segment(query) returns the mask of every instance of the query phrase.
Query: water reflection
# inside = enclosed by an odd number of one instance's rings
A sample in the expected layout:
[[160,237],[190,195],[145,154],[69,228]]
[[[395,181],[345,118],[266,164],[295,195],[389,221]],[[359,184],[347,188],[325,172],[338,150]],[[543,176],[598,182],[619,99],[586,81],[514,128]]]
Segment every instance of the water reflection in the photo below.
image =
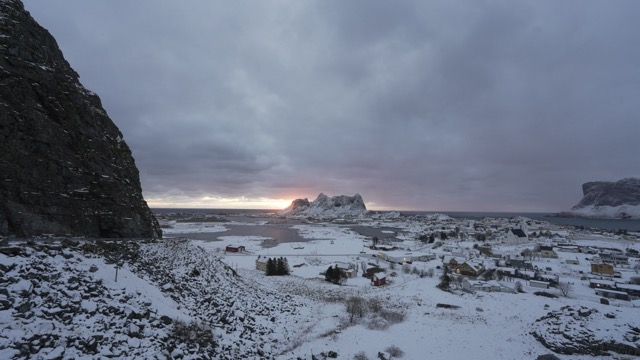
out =
[[225,225],[228,229],[227,231],[211,233],[187,233],[181,235],[194,240],[217,241],[221,241],[220,237],[233,236],[259,236],[272,239],[263,241],[263,247],[272,247],[282,243],[309,241],[300,236],[297,229],[293,229],[290,225],[277,225],[273,224],[263,225]]

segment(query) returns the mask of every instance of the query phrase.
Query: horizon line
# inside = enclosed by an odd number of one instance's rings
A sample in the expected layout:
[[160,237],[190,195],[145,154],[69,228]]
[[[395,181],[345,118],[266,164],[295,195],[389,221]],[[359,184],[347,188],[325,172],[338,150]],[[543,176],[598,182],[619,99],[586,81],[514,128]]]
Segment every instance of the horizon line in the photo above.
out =
[[[415,212],[438,213],[511,213],[515,214],[519,213],[542,214],[558,214],[563,212],[561,211],[499,211],[491,210],[493,211],[471,210],[419,210],[403,209],[405,210],[391,209],[383,210],[377,209],[373,210],[367,209],[367,211],[376,212]],[[165,210],[234,210],[232,211],[243,210],[262,211],[269,212],[279,212],[285,209],[250,208],[232,208],[210,207],[150,207],[150,209]]]

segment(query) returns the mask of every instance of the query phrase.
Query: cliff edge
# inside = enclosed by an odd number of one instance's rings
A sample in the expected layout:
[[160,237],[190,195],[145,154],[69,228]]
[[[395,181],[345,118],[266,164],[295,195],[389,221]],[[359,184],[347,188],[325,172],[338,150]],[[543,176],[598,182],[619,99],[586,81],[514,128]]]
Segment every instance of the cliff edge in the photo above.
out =
[[77,74],[64,58],[54,38],[31,17],[19,0],[0,0],[0,235],[31,236],[45,234],[114,238],[161,237],[161,229],[142,196],[139,174],[130,150],[121,133],[102,107],[99,97],[83,87]]
[[571,209],[570,214],[578,216],[601,218],[633,218],[640,219],[640,179],[636,178],[626,178],[615,182],[599,181],[585,183],[582,187],[583,191],[583,197],[579,203]]

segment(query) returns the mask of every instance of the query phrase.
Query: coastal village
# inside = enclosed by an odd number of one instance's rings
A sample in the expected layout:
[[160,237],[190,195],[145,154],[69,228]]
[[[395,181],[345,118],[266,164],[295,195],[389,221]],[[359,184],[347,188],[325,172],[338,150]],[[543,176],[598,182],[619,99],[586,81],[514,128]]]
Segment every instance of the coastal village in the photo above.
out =
[[[635,313],[640,302],[640,245],[638,233],[622,230],[610,231],[559,225],[521,217],[469,219],[455,218],[442,214],[404,216],[396,212],[380,213],[370,212],[366,216],[329,218],[318,216],[273,216],[248,223],[234,222],[234,216],[228,217],[230,223],[190,222],[171,223],[171,228],[166,230],[168,236],[194,232],[219,232],[218,241],[193,241],[243,275],[267,284],[275,281],[281,287],[284,282],[313,284],[316,291],[339,292],[345,300],[352,296],[363,297],[382,296],[391,301],[410,298],[422,305],[429,298],[438,299],[436,305],[457,307],[457,299],[464,299],[478,308],[490,306],[486,302],[489,295],[497,304],[544,303],[543,310],[549,310],[552,300],[567,306],[586,306],[605,313],[611,309]],[[224,236],[225,226],[287,226],[299,232],[305,241],[279,243],[275,246],[269,245],[272,239],[258,237]],[[567,348],[561,339],[550,340],[535,331],[525,330],[547,348],[561,354],[581,354],[578,350]],[[284,257],[290,265],[291,275],[285,278],[265,276],[267,261]],[[342,279],[338,286],[327,279],[327,271],[337,269]],[[625,333],[619,336],[631,340],[632,347],[638,345],[638,338]],[[630,328],[638,330],[637,317],[628,318],[635,323]],[[333,324],[339,329],[345,324]],[[371,229],[377,230],[373,236]]]
[[[356,217],[284,216],[275,213],[183,214],[157,214],[166,238],[147,241],[123,241],[103,239],[40,237],[26,241],[10,238],[0,239],[0,283],[0,357],[8,359],[35,358],[121,358],[228,359],[251,358],[280,359],[423,359],[426,350],[431,358],[467,359],[472,352],[474,358],[511,359],[630,359],[640,357],[640,327],[638,323],[638,232],[629,231],[605,231],[562,226],[526,218],[455,218],[440,214],[405,216],[401,214],[369,212]],[[265,234],[274,229],[291,236],[284,239],[238,233]]]

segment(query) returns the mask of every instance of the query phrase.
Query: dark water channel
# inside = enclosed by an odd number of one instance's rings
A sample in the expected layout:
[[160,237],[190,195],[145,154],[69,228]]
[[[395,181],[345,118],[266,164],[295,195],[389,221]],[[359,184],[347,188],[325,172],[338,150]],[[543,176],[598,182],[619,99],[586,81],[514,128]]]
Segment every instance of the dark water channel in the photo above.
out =
[[[399,241],[394,234],[401,229],[389,227],[385,227],[379,228],[367,226],[349,226],[350,229],[359,234],[366,237],[372,238],[375,236],[380,240]],[[391,232],[384,232],[389,231]]]
[[[221,241],[220,237],[231,236],[258,236],[270,239],[262,241],[262,246],[267,247],[273,247],[279,244],[295,242],[307,242],[311,240],[303,238],[299,233],[297,229],[292,228],[293,225],[302,224],[303,222],[295,222],[287,221],[275,222],[267,224],[250,224],[256,222],[255,219],[244,219],[250,221],[247,225],[241,225],[223,224],[228,230],[221,232],[185,233],[180,235],[194,240],[211,241]],[[350,225],[346,226],[342,225],[329,225],[327,226],[346,227],[359,234],[369,238],[376,236],[381,240],[387,239],[391,241],[397,240],[394,233],[400,229],[387,227],[383,228],[377,228],[366,226],[356,225],[358,226]],[[235,218],[234,222],[239,222],[242,220]],[[384,231],[392,231],[393,233],[382,232]],[[316,226],[323,226],[319,224]]]
[[282,243],[295,242],[302,242],[309,241],[300,236],[297,229],[291,228],[291,225],[230,225],[224,224],[228,230],[221,232],[205,233],[193,233],[179,234],[190,239],[209,241],[220,241],[219,237],[232,236],[259,236],[271,239],[263,241],[263,247],[272,247]]

